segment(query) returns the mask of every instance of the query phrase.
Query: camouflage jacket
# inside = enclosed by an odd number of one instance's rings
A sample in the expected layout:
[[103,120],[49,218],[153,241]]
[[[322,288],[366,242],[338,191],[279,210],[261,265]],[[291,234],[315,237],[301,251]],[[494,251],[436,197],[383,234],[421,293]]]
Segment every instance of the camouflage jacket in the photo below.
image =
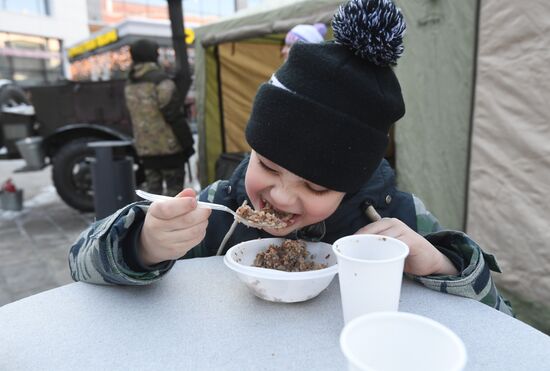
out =
[[125,98],[127,107],[131,117],[136,150],[140,156],[153,156],[172,155],[178,153],[186,153],[188,158],[192,152],[193,139],[184,115],[182,102],[175,84],[160,68],[156,63],[148,62],[133,65],[125,89]]
[[[394,175],[387,163],[383,162],[367,185],[357,194],[346,196],[337,210],[325,221],[296,232],[292,237],[332,243],[335,239],[352,233],[369,222],[364,210],[366,205],[373,204],[382,216],[394,218],[398,210],[407,209],[414,218],[408,220],[407,224],[426,238],[460,268],[457,276],[407,276],[427,287],[438,291],[475,299],[507,314],[513,315],[510,305],[500,296],[491,277],[490,270],[501,272],[493,256],[483,252],[477,244],[462,232],[443,230],[436,219],[425,207],[421,200],[412,195],[396,190],[393,181]],[[148,208],[149,202],[138,202],[129,205],[107,218],[96,222],[81,234],[70,250],[69,263],[73,280],[101,284],[143,285],[156,281],[169,271],[175,262],[169,261],[147,269],[137,269],[128,262],[128,251],[134,249]],[[189,258],[214,255],[223,239],[227,241],[224,251],[236,243],[260,237],[270,237],[266,232],[238,225],[233,234],[225,238],[233,219],[228,213],[215,213],[211,215],[206,237],[203,242],[189,252],[184,258]],[[229,181],[218,181],[205,188],[198,196],[203,201],[222,203],[233,208],[247,198],[244,183],[247,162],[247,158],[237,169]],[[401,217],[408,218],[402,212]]]

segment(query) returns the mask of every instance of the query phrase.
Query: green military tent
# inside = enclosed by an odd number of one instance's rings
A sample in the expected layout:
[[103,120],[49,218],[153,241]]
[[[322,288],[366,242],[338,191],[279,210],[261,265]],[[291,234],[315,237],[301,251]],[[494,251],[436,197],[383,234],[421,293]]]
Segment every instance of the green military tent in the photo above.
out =
[[[405,39],[405,51],[396,69],[404,94],[407,113],[394,127],[394,158],[399,188],[419,195],[445,226],[466,231],[488,251],[496,253],[505,273],[499,282],[528,299],[550,304],[550,228],[545,227],[550,214],[548,201],[544,201],[550,190],[550,76],[547,65],[550,58],[550,3],[544,0],[521,2],[509,0],[396,0],[397,5],[403,10],[408,27]],[[214,179],[216,161],[221,154],[249,151],[243,133],[256,89],[283,63],[280,51],[285,33],[293,26],[300,23],[329,22],[340,1],[328,0],[279,1],[275,4],[238,13],[226,19],[196,29],[196,78],[201,180],[204,185]]]

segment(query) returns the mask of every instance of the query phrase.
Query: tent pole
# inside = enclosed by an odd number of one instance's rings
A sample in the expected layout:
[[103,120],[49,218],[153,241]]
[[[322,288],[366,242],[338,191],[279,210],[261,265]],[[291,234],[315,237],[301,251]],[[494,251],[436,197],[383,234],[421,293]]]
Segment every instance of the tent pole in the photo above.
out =
[[470,118],[467,151],[466,170],[464,187],[465,187],[463,223],[463,231],[467,232],[468,213],[469,201],[470,175],[472,146],[474,126],[474,118],[476,98],[475,91],[476,93],[477,67],[479,42],[480,20],[481,4],[482,0],[477,0],[476,4],[474,42],[472,77],[472,87],[470,109]]
[[222,146],[221,151],[222,153],[226,152],[225,126],[224,119],[224,110],[222,88],[221,65],[219,54],[219,48],[217,44],[214,48],[214,55],[216,63],[216,67],[217,81],[218,82],[217,89],[219,106],[220,118],[220,128],[221,142]]

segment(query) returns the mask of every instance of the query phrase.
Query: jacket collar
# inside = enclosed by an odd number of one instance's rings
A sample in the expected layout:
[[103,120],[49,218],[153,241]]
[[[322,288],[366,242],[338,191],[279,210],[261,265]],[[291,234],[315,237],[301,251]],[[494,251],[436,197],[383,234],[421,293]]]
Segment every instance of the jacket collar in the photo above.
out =
[[143,62],[145,63],[141,63],[133,64],[129,72],[129,78],[134,81],[137,80],[141,79],[144,75],[151,71],[160,69],[156,62]]

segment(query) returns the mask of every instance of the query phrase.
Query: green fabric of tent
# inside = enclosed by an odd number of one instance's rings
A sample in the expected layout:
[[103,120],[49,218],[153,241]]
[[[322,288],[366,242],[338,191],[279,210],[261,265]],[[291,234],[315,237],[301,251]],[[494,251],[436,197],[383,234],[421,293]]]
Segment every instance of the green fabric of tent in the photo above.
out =
[[[405,38],[405,52],[396,70],[404,92],[407,111],[405,116],[395,127],[395,155],[399,186],[420,196],[447,227],[460,229],[464,228],[468,151],[472,98],[477,0],[465,0],[460,2],[442,1],[418,2],[398,1],[408,23],[408,29]],[[326,0],[296,2],[236,14],[229,18],[196,29],[195,79],[199,127],[201,183],[205,184],[214,180],[215,162],[222,152],[248,151],[243,133],[253,97],[258,85],[267,78],[283,62],[279,52],[285,33],[296,24],[322,22],[328,24],[341,1]],[[243,53],[250,55],[243,59]]]

